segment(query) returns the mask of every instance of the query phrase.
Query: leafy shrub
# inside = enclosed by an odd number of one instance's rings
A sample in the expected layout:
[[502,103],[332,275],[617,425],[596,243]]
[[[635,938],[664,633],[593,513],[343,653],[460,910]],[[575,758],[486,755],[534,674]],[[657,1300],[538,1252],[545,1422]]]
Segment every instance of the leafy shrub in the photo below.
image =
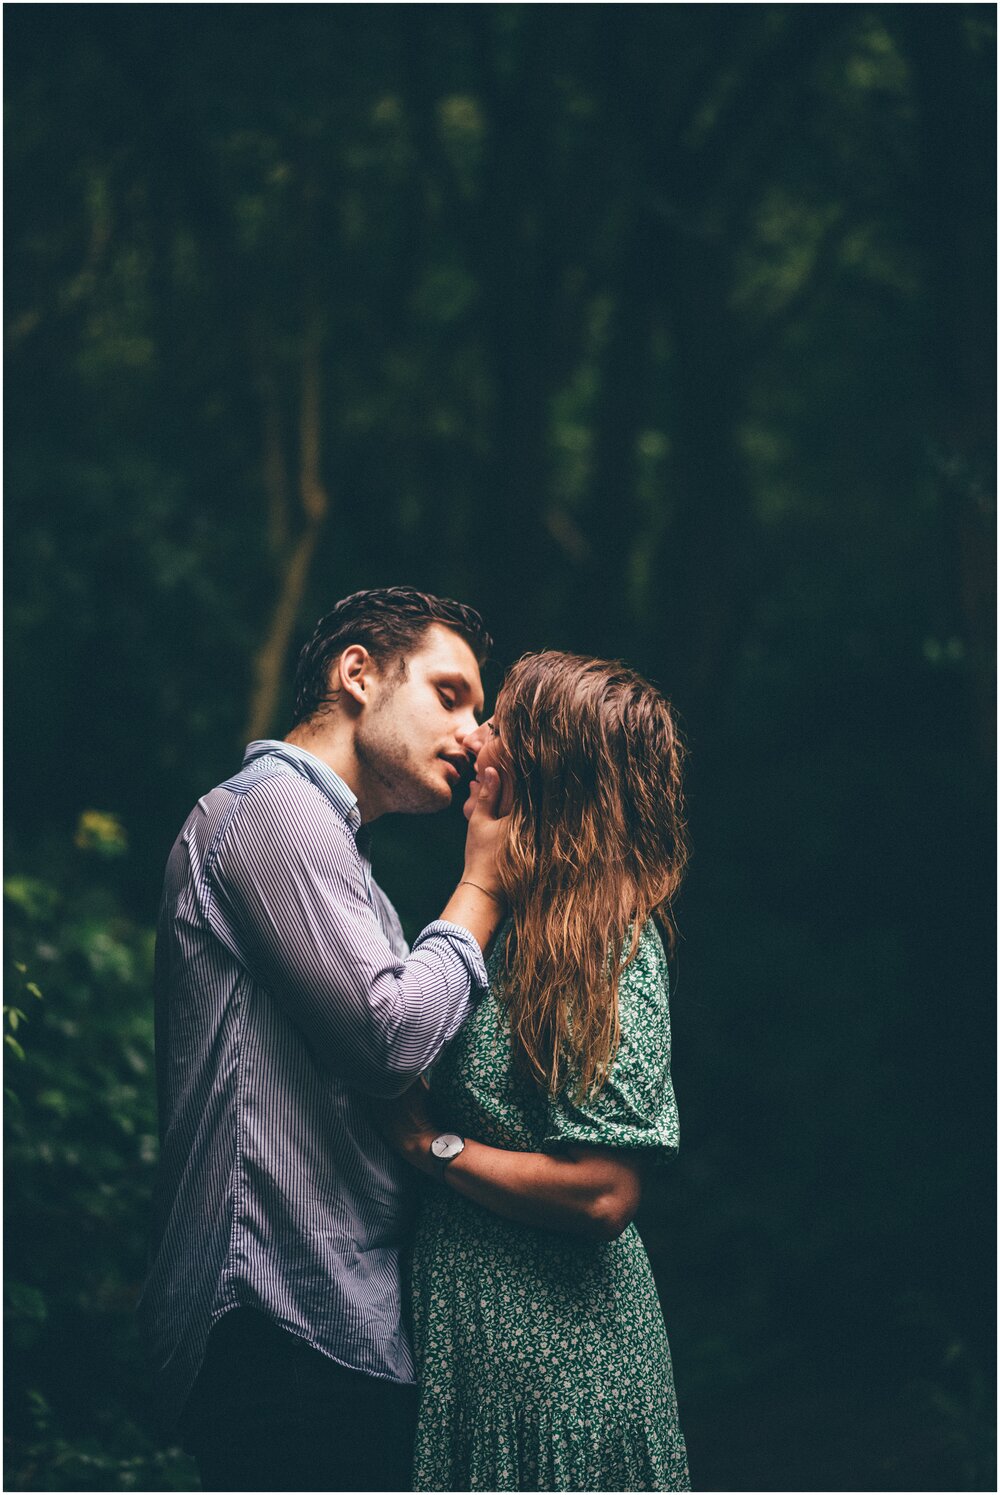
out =
[[157,1153],[151,988],[153,933],[125,916],[109,865],[126,854],[126,835],[113,817],[90,812],[81,817],[74,845],[53,881],[14,874],[3,882],[7,928],[5,981],[6,1245],[5,1318],[7,1349],[5,1453],[7,1489],[195,1489],[194,1468],[178,1449],[162,1449],[147,1391],[147,1378],[133,1324],[133,1309],[144,1268],[151,1185]]

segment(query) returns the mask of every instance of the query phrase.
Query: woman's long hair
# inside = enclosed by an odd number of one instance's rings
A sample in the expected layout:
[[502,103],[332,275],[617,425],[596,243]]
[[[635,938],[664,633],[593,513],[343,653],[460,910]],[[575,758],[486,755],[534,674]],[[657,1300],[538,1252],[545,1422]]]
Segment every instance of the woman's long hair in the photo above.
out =
[[553,1095],[568,1075],[576,1075],[578,1099],[600,1090],[619,1043],[618,989],[621,970],[635,957],[641,932],[650,915],[657,915],[672,947],[674,934],[670,908],[687,859],[681,780],[683,749],[667,702],[656,689],[623,664],[548,651],[524,656],[506,676],[493,716],[501,765],[512,785],[513,803],[499,855],[499,875],[513,918],[502,985],[513,1037],[535,1079]]

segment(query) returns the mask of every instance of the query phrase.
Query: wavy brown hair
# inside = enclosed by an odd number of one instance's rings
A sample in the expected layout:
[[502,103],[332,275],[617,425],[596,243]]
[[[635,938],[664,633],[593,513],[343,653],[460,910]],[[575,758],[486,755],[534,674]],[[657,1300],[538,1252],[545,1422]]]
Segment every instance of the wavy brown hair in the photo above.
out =
[[513,802],[499,856],[499,876],[513,915],[502,988],[513,1035],[534,1078],[553,1095],[569,1073],[578,1076],[578,1099],[600,1090],[619,1043],[618,989],[621,972],[636,955],[641,932],[650,916],[657,916],[673,948],[672,904],[687,858],[681,779],[683,748],[668,703],[654,687],[623,664],[548,651],[524,656],[509,672],[500,691],[493,719],[501,766],[512,784]]

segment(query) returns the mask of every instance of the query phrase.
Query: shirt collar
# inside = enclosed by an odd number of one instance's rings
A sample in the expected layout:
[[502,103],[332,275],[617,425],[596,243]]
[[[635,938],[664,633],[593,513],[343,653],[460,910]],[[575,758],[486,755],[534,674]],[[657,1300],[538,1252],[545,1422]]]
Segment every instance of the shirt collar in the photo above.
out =
[[278,758],[286,762],[320,789],[356,836],[361,826],[361,818],[357,797],[342,778],[328,765],[314,755],[299,746],[278,740],[256,740],[247,746],[243,762],[244,767],[265,756]]

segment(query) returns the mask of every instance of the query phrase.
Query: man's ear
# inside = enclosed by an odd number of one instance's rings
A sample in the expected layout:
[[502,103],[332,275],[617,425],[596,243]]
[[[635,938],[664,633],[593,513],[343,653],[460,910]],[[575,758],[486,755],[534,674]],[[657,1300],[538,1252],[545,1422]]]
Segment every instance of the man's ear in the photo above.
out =
[[360,645],[352,645],[342,651],[337,664],[337,689],[343,691],[357,706],[365,706],[369,699],[369,689],[372,677],[375,672],[374,663],[367,649]]

